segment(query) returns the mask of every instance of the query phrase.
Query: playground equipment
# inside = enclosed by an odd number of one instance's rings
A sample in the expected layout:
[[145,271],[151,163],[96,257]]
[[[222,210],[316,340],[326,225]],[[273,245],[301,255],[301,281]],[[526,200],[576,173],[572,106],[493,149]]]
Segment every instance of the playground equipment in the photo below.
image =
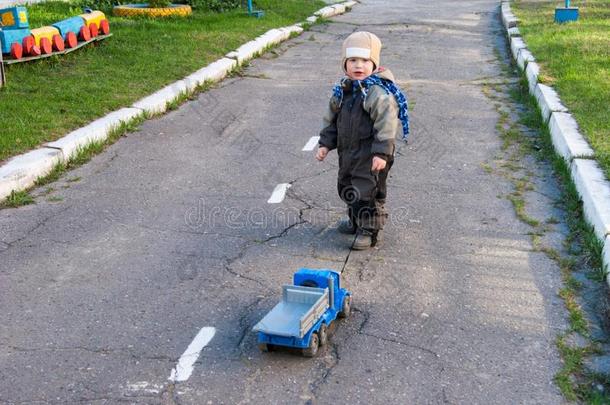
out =
[[98,41],[111,36],[109,23],[102,11],[95,11],[88,9],[81,15],[69,18],[48,26],[30,29],[27,11],[23,5],[0,10],[0,47],[2,54],[5,54],[3,64],[9,64],[37,59],[57,54],[65,54],[93,41]]
[[571,21],[577,21],[579,16],[579,11],[578,7],[570,7],[570,0],[565,0],[565,7],[557,7],[555,10],[555,23],[563,23]]
[[257,17],[258,18],[263,17],[264,15],[264,11],[260,10],[255,10],[253,7],[252,0],[247,0],[247,3],[248,15]]

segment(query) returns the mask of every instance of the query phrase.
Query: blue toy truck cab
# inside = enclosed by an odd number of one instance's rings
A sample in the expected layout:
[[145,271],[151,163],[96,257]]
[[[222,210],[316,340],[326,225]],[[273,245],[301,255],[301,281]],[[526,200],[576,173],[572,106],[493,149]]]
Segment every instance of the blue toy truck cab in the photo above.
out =
[[284,285],[282,300],[258,323],[254,326],[253,331],[258,332],[258,343],[261,350],[268,351],[275,346],[281,346],[302,349],[303,356],[312,357],[317,354],[319,346],[328,343],[328,329],[333,321],[338,317],[343,318],[349,316],[351,311],[351,293],[341,287],[340,273],[332,270],[318,270],[302,268],[293,275],[293,285]]

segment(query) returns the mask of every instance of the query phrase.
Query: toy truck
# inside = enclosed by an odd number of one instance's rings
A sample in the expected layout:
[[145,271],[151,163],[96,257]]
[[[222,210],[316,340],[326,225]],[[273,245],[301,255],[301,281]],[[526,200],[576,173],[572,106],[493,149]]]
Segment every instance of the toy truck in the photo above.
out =
[[282,300],[259,322],[254,326],[253,331],[258,333],[258,346],[263,351],[270,351],[275,345],[300,349],[305,357],[313,357],[317,354],[319,346],[327,344],[328,338],[328,329],[333,321],[338,317],[345,318],[349,316],[351,311],[351,293],[340,286],[340,273],[332,270],[317,270],[302,268],[293,275],[293,285],[284,285],[282,289]]

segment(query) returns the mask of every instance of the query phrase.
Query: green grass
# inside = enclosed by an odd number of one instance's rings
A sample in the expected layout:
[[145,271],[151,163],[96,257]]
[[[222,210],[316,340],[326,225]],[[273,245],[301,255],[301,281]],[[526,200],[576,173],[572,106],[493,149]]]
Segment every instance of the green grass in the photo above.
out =
[[15,208],[26,205],[32,204],[35,202],[31,195],[26,191],[12,191],[11,193],[4,201],[0,202],[0,208],[10,207],[11,208]]
[[[35,62],[7,66],[7,85],[0,90],[0,110],[2,114],[0,121],[0,161],[38,146],[42,143],[55,140],[75,129],[118,108],[124,107],[174,81],[180,79],[215,60],[249,40],[274,27],[289,25],[302,20],[324,5],[320,0],[259,0],[256,5],[267,13],[260,19],[245,16],[243,9],[220,14],[195,10],[191,17],[152,20],[145,18],[132,19],[109,17],[113,36],[99,43],[60,57],[55,57]],[[31,27],[38,27],[81,13],[76,3],[48,2],[43,4],[28,6]]]
[[512,8],[520,21],[519,28],[528,46],[535,56],[542,69],[541,80],[555,87],[563,101],[576,118],[584,134],[594,149],[598,160],[610,179],[610,122],[608,115],[610,100],[610,0],[599,0],[573,1],[572,5],[580,8],[580,16],[577,22],[556,25],[553,20],[555,7],[563,5],[563,1],[551,0],[514,0]]

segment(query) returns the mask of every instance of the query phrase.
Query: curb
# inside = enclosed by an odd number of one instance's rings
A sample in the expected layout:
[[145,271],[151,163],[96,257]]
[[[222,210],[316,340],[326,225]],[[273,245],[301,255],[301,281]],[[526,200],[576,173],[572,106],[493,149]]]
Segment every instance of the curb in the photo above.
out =
[[590,146],[578,131],[578,126],[576,122],[570,114],[565,112],[553,112],[549,124],[549,129],[554,148],[558,154],[562,156],[565,161],[569,162],[577,157],[582,158],[594,158],[594,153]]
[[[517,27],[518,19],[511,13],[509,0],[501,0],[501,16],[510,44],[512,54],[520,69],[525,72],[528,82],[529,91],[536,99],[542,115],[544,122],[548,123],[553,145],[556,151],[566,162],[570,169],[573,182],[582,201],[584,214],[587,221],[593,228],[596,235],[603,244],[603,264],[604,272],[608,271],[610,264],[610,184],[606,179],[604,173],[594,159],[595,153],[585,138],[579,131],[577,122],[562,103],[560,98],[553,88],[538,82],[540,68],[532,54],[521,37]],[[610,279],[606,273],[606,281],[610,286]]]
[[596,235],[600,240],[604,241],[606,237],[610,232],[610,206],[607,201],[610,201],[610,188],[607,183],[603,172],[595,160],[587,159],[574,159],[571,169],[571,174],[579,194],[582,197],[583,209],[588,222],[592,224]]
[[[537,101],[541,111],[541,114],[545,123],[548,123],[552,114],[556,112],[567,113],[568,109],[562,104],[558,94],[549,86],[540,83],[536,83],[534,88],[533,93],[530,86],[530,94],[532,92]],[[577,132],[577,125],[576,130]]]
[[17,191],[28,188],[35,184],[37,178],[42,177],[49,173],[61,160],[62,155],[60,150],[48,148],[41,148],[15,157],[7,164],[0,168],[0,195],[6,197],[10,195],[13,190]]
[[140,117],[161,114],[168,110],[168,105],[179,100],[183,95],[191,93],[204,84],[220,82],[237,67],[261,54],[269,48],[304,32],[303,25],[314,23],[321,17],[326,18],[342,14],[349,10],[358,3],[354,1],[348,1],[327,6],[317,11],[303,22],[285,27],[271,29],[255,39],[244,44],[220,59],[185,77],[133,103],[130,107],[122,108],[94,121],[83,127],[73,131],[56,141],[44,144],[41,148],[13,157],[0,167],[0,201],[2,201],[14,191],[25,190],[33,186],[38,178],[46,176],[56,165],[67,161],[81,149],[93,142],[104,141],[118,127]]
[[100,119],[94,121],[89,124],[70,133],[66,136],[56,141],[45,144],[48,148],[59,150],[61,154],[61,161],[66,162],[80,149],[85,147],[91,143],[105,140],[110,132],[122,124],[127,122],[142,115],[143,110],[135,108],[123,108],[123,109],[113,112]]

